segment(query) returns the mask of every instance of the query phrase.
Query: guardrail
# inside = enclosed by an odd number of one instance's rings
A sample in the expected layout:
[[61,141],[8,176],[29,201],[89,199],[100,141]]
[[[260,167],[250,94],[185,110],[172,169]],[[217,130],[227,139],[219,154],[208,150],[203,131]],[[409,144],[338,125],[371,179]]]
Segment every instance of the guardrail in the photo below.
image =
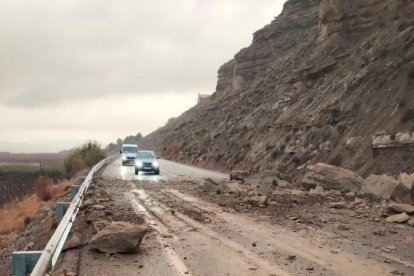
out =
[[86,176],[80,178],[80,185],[73,189],[72,190],[72,201],[69,203],[57,203],[57,217],[59,225],[43,251],[26,251],[14,252],[12,258],[11,262],[12,276],[26,276],[28,272],[32,276],[43,276],[50,275],[59,257],[63,247],[83,200],[85,191],[87,190],[93,178],[94,173],[95,173],[114,156],[110,156],[100,162],[91,169]]

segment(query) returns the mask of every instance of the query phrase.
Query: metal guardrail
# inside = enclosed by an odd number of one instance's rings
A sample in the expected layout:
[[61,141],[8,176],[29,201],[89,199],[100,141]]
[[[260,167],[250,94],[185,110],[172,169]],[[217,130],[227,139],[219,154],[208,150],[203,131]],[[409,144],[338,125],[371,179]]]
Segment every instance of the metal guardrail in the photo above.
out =
[[[93,178],[94,173],[95,173],[114,156],[110,156],[100,162],[91,169],[81,185],[79,190],[67,209],[56,230],[44,249],[41,254],[30,276],[50,276],[53,269],[59,257],[67,237],[84,198],[84,193],[88,188]],[[34,265],[27,261],[33,259],[33,254],[40,254],[40,252],[27,252],[25,257],[25,252],[17,252],[16,257],[13,253],[12,264],[12,270],[14,265],[18,265],[19,267],[14,267],[14,270],[21,269],[24,274],[29,273],[26,268]],[[18,263],[14,264],[13,261],[13,257],[17,261],[21,259],[20,266]],[[14,275],[18,275],[18,271],[12,271]]]

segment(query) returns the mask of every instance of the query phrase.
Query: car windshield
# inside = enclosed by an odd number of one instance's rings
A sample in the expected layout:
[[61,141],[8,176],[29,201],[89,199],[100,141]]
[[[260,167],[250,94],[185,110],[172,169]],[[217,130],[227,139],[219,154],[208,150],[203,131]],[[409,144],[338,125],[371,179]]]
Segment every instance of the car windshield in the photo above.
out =
[[123,147],[123,153],[137,153],[137,147]]
[[140,159],[155,159],[155,154],[151,152],[138,152],[137,157],[135,158]]

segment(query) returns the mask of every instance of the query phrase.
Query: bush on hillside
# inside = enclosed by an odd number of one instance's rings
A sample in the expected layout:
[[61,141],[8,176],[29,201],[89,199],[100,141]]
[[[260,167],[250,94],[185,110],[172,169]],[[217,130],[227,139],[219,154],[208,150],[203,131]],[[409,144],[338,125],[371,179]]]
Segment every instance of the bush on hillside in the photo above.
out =
[[87,167],[91,167],[93,166],[105,158],[106,158],[106,153],[96,141],[88,141],[79,147],[75,148],[69,153],[68,158],[65,164],[65,170],[66,178],[68,179],[74,176],[78,172],[83,169]]
[[46,176],[41,175],[36,181],[35,184],[35,192],[38,198],[43,201],[48,201],[52,199],[53,197],[53,193],[54,189],[53,184],[53,180],[50,178]]

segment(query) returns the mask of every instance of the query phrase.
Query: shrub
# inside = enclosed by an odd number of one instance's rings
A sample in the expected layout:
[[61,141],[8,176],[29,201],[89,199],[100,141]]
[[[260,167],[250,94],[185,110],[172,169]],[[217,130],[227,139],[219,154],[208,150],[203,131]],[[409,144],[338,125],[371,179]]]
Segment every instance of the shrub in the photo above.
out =
[[25,217],[24,222],[25,227],[27,227],[30,223],[32,220],[32,218],[30,217]]
[[78,172],[86,167],[92,167],[100,161],[106,158],[106,153],[96,141],[88,141],[79,147],[75,148],[69,153],[68,158],[65,164],[65,174],[67,179],[72,177]]
[[35,184],[35,192],[38,198],[43,201],[48,201],[52,199],[53,195],[53,180],[50,178],[46,176],[41,175],[36,181]]

